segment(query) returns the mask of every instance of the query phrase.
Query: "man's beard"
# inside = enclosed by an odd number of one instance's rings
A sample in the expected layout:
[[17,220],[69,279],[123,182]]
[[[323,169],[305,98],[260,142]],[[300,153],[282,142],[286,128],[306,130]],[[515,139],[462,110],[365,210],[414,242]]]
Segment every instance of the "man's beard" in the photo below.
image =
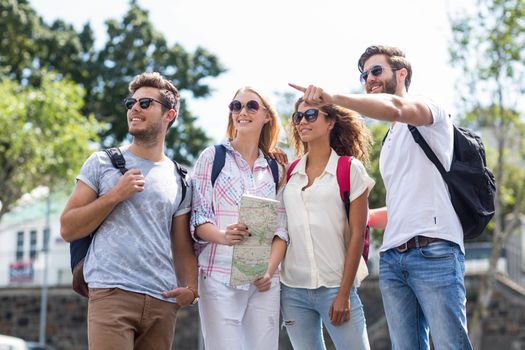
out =
[[[383,93],[391,94],[395,94],[396,92],[397,82],[397,78],[395,74],[393,74],[392,78],[389,80],[385,82],[381,82],[383,86]],[[370,92],[367,87],[367,93],[371,93]]]
[[151,144],[156,143],[159,137],[162,126],[162,123],[157,125],[153,125],[145,129],[137,130],[129,130],[130,134],[134,137],[134,142],[142,144]]
[[397,82],[397,78],[395,74],[393,74],[392,78],[384,84],[385,93],[390,94],[395,94],[396,92]]

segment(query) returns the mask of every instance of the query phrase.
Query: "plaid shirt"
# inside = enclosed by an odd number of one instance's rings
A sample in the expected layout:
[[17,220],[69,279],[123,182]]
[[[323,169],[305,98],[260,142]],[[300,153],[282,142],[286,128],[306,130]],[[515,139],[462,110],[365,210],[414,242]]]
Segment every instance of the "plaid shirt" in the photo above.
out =
[[[239,153],[232,148],[229,141],[225,141],[226,153],[225,164],[213,187],[211,183],[211,175],[215,153],[215,149],[212,145],[204,150],[195,164],[191,178],[193,187],[191,230],[195,243],[201,273],[211,277],[225,284],[229,285],[232,263],[233,247],[199,240],[195,235],[195,227],[207,223],[212,223],[220,229],[224,229],[229,225],[238,222],[241,195],[246,193],[257,196],[280,200],[281,204],[278,211],[278,227],[275,234],[287,242],[288,236],[286,229],[286,215],[282,198],[282,187],[276,195],[274,179],[269,166],[261,150],[254,164],[253,171]],[[272,279],[272,285],[279,282],[278,272],[277,270]],[[247,289],[250,285],[244,285],[237,288]]]

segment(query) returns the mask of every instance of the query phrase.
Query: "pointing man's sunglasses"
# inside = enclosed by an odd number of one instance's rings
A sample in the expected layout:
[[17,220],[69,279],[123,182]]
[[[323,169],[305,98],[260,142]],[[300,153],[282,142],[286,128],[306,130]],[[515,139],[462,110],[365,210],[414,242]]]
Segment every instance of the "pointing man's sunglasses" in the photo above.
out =
[[363,71],[360,75],[360,80],[362,84],[365,84],[367,81],[369,74],[371,74],[376,77],[381,75],[383,72],[384,68],[380,65],[373,65],[369,70],[365,71]]
[[138,100],[134,98],[131,97],[127,97],[124,101],[125,108],[126,107],[129,111],[138,101],[141,109],[148,109],[152,102],[156,102],[169,109],[173,108],[172,107],[160,101],[153,98],[146,97],[138,99]]
[[244,107],[246,107],[247,112],[252,114],[257,112],[259,110],[260,106],[258,102],[254,100],[250,100],[244,105],[238,100],[233,100],[228,106],[231,112],[235,114],[237,114],[241,112]]
[[[375,65],[370,68],[370,69],[365,71],[360,74],[360,80],[363,85],[366,84],[369,74],[371,74],[376,77],[381,75],[383,72],[385,68],[383,66],[379,65]],[[400,69],[398,68],[392,68],[391,67],[392,71],[396,71]]]
[[296,112],[292,115],[292,119],[293,123],[297,125],[301,123],[302,118],[304,118],[306,122],[311,123],[316,121],[319,113],[319,109],[313,109],[313,108],[307,110],[303,112]]

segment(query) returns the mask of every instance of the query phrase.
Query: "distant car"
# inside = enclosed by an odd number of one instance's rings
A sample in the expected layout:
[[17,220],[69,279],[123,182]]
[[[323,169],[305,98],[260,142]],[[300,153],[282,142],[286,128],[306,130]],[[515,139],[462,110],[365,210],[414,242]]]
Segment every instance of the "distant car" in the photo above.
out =
[[4,335],[0,335],[0,350],[29,350],[27,344],[23,339],[15,337]]

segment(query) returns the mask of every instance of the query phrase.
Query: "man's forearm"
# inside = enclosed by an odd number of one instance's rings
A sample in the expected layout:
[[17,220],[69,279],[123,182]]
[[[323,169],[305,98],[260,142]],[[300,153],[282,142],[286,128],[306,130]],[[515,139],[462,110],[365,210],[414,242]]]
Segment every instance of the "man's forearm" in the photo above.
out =
[[84,206],[67,210],[63,213],[60,219],[61,227],[61,236],[68,242],[80,239],[95,231],[111,212],[118,203],[112,196],[103,196],[98,198],[94,201]]
[[421,101],[412,99],[408,97],[401,97],[394,94],[369,94],[333,95],[332,97],[335,104],[351,109],[364,116],[381,121],[397,122],[397,121],[418,126],[431,124],[433,120],[432,114],[428,106]]
[[197,260],[192,249],[192,253],[181,254],[180,252],[174,253],[174,263],[179,287],[189,287],[197,291],[198,279],[198,273]]

